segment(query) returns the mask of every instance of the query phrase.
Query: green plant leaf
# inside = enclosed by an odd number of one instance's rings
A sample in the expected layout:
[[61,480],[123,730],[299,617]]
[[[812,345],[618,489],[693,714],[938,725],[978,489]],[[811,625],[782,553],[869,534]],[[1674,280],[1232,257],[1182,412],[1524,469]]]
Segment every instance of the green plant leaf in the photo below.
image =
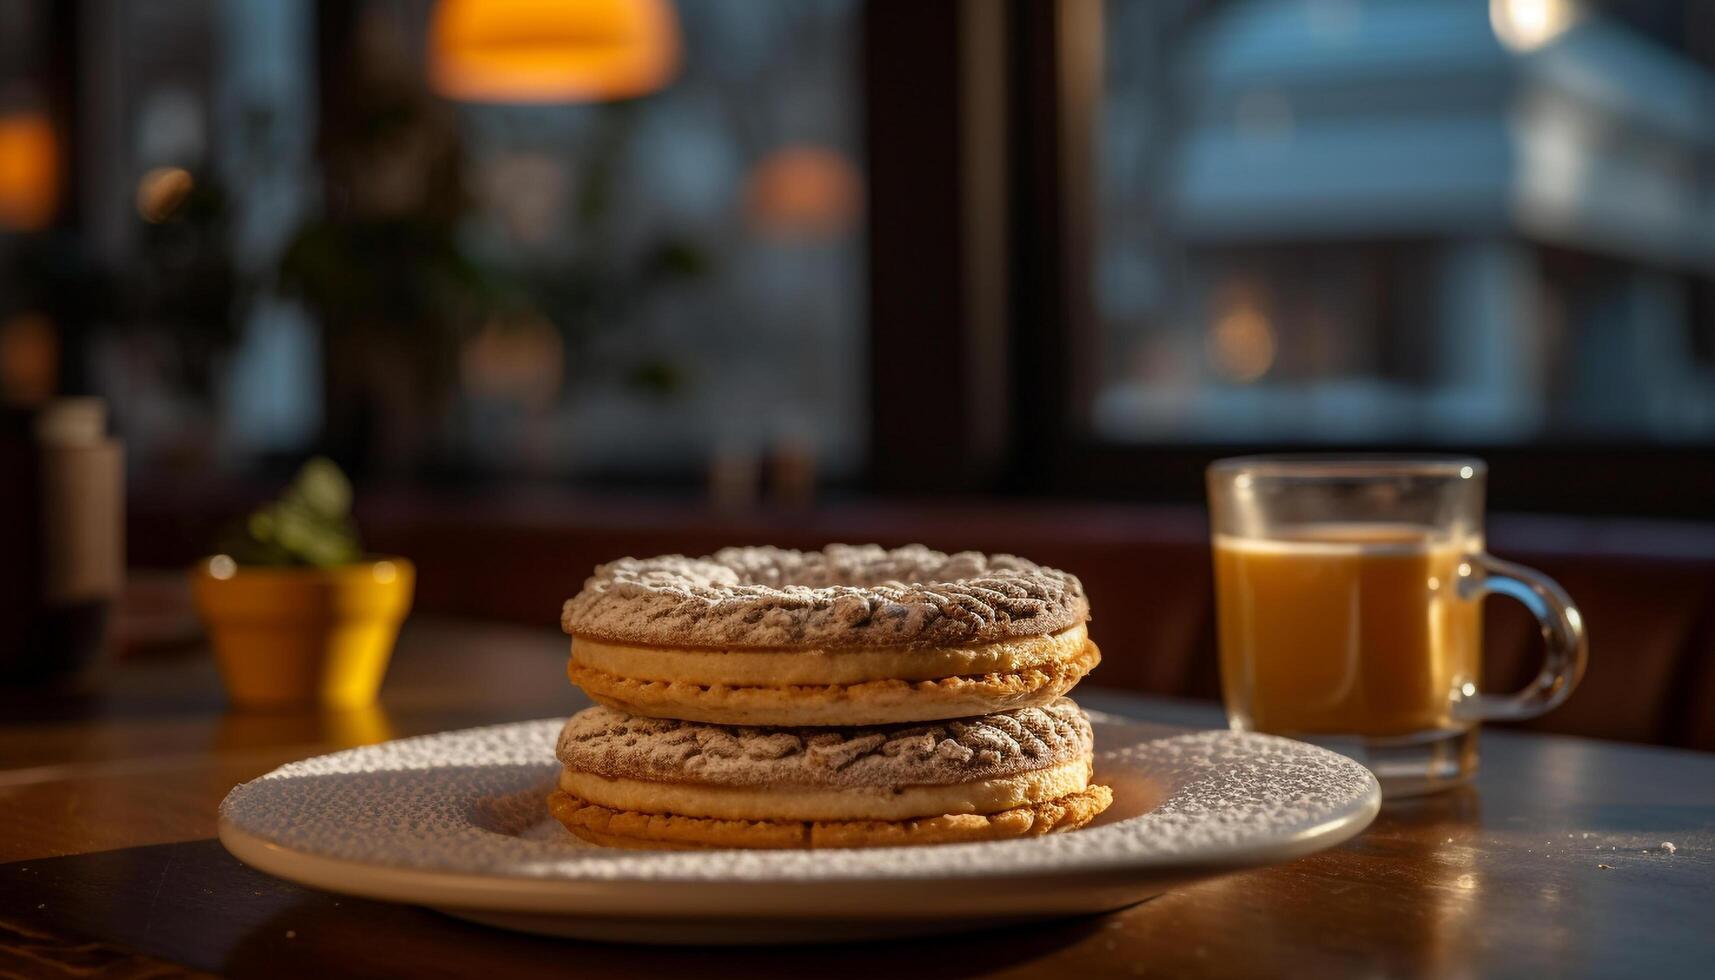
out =
[[352,499],[352,488],[349,481],[337,465],[324,457],[315,457],[306,462],[296,477],[290,491],[291,495],[317,515],[327,518],[342,518],[349,513]]
[[360,560],[363,551],[350,512],[353,493],[350,481],[334,462],[318,456],[306,462],[279,500],[253,511],[244,522],[241,531],[230,536],[222,550],[244,565],[329,567]]

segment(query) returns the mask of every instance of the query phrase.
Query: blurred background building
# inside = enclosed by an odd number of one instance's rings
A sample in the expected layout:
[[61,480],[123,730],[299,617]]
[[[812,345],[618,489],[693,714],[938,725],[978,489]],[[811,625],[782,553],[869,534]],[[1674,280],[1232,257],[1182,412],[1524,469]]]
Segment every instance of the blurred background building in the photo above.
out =
[[1111,4],[1099,163],[1098,298],[1112,353],[1095,413],[1100,430],[1126,440],[1333,442],[1401,441],[1473,446],[1575,438],[1706,445],[1715,431],[1715,346],[1709,312],[1715,257],[1715,94],[1709,12],[1663,3],[1576,4],[1569,0],[1501,0],[1488,4],[1409,0],[1261,0],[1228,4]]
[[[309,452],[329,452],[358,475],[410,486],[617,485],[749,500],[772,467],[801,490],[1038,493],[1195,500],[1199,461],[1233,449],[1276,446],[1481,449],[1543,474],[1499,486],[1504,504],[1551,511],[1592,505],[1553,486],[1592,452],[1619,452],[1676,486],[1706,487],[1715,413],[1715,9],[1692,0],[1134,0],[954,4],[930,12],[880,0],[680,0],[271,2],[267,0],[0,0],[0,392],[16,406],[74,393],[106,398],[137,486],[282,475]],[[1603,507],[1651,513],[1659,504],[1636,494]],[[1689,494],[1659,508],[1697,511]]]

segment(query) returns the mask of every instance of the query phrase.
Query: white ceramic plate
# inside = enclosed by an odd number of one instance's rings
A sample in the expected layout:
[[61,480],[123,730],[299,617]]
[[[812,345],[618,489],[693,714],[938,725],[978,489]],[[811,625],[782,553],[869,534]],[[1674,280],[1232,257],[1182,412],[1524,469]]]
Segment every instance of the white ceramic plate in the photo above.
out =
[[558,771],[551,749],[562,721],[548,720],[436,734],[354,749],[290,764],[233,790],[221,805],[219,837],[234,856],[261,870],[317,889],[430,906],[454,915],[506,928],[599,940],[680,943],[730,943],[855,939],[975,929],[1028,919],[1113,911],[1200,879],[1289,860],[1339,844],[1366,828],[1379,808],[1380,792],[1368,769],[1328,750],[1268,735],[1164,728],[1091,712],[1097,738],[1096,778],[1116,790],[1114,806],[1084,830],[1023,840],[919,847],[812,851],[631,851],[596,847],[574,838],[548,816],[544,801]]

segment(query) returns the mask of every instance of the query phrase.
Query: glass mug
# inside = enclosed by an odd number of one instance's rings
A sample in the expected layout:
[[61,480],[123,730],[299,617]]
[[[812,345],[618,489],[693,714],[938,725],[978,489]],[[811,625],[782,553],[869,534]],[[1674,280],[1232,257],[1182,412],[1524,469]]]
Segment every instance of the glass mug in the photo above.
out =
[[[1480,721],[1531,718],[1564,702],[1581,678],[1588,656],[1583,619],[1562,588],[1542,573],[1494,558],[1484,551],[1485,463],[1475,458],[1324,457],[1283,455],[1220,459],[1207,470],[1223,695],[1231,727],[1285,735],[1327,745],[1361,760],[1375,772],[1387,797],[1410,796],[1468,781],[1476,769],[1476,726]],[[1547,648],[1544,666],[1529,687],[1513,695],[1480,694],[1482,599],[1493,592],[1520,600],[1538,619]]]

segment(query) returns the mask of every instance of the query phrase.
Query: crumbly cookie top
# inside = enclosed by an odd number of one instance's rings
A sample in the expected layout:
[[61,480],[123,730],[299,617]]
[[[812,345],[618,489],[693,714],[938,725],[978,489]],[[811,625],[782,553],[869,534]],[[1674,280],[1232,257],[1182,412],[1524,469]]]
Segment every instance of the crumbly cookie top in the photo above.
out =
[[964,552],[950,555],[918,545],[889,550],[876,546],[831,545],[820,551],[804,552],[766,547],[729,548],[701,558],[672,555],[646,559],[626,558],[597,567],[579,594],[563,606],[562,625],[567,633],[617,643],[737,649],[887,646],[954,646],[1050,634],[1087,621],[1090,609],[1077,577],[1012,556]]
[[735,727],[633,716],[607,707],[588,708],[569,719],[558,740],[557,756],[568,769],[607,777],[753,787],[779,786],[824,787],[947,785],[1012,776],[1090,757],[1093,746],[1091,724],[1075,703],[1064,697],[1049,706],[932,724],[839,728],[773,728]]

